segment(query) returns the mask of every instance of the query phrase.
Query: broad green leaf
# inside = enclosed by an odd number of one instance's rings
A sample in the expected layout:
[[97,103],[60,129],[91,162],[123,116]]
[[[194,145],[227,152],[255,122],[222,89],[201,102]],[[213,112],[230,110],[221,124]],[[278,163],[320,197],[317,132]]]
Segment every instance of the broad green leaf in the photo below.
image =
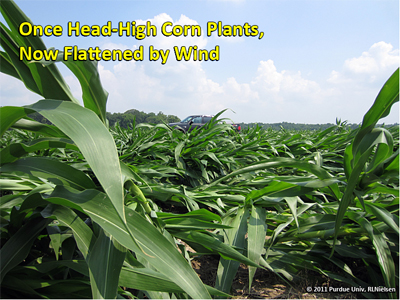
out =
[[370,132],[374,127],[380,119],[386,117],[390,112],[390,110],[393,104],[399,101],[399,67],[386,82],[380,91],[373,104],[366,114],[364,116],[361,128],[354,139],[353,144],[353,154],[357,149],[359,144],[366,134]]
[[185,232],[180,232],[174,233],[174,236],[178,237],[186,242],[191,245],[194,243],[210,249],[218,253],[227,260],[235,260],[253,267],[261,267],[253,261],[249,259],[238,251],[234,249],[230,244],[224,243],[216,238],[209,235],[210,234],[194,231],[189,231]]
[[47,226],[47,231],[50,238],[50,245],[53,249],[57,260],[59,259],[59,251],[61,244],[61,237],[60,228],[57,226]]
[[33,218],[20,228],[4,245],[0,250],[0,258],[1,282],[7,273],[14,267],[24,260],[30,252],[32,244],[40,233],[51,221],[47,219],[35,219]]
[[89,250],[96,239],[92,231],[84,221],[80,218],[77,215],[71,208],[65,206],[57,205],[49,205],[42,213],[43,217],[48,217],[55,216],[59,222],[60,222],[65,226],[69,227],[73,232],[76,243],[84,258],[86,259],[89,253]]
[[95,185],[91,179],[84,173],[68,165],[57,160],[43,157],[27,157],[18,160],[12,163],[6,164],[0,167],[0,172],[15,173],[22,173],[44,179],[56,185],[65,185],[70,186],[78,190],[83,190],[93,188],[95,188]]
[[[265,208],[259,207],[253,205],[251,209],[251,213],[248,225],[248,231],[247,252],[248,258],[258,264],[264,247],[267,229],[266,218],[266,212]],[[252,266],[249,266],[249,292],[251,289],[252,282],[256,271],[256,268]]]
[[37,185],[28,180],[27,181],[23,180],[4,179],[0,179],[0,190],[20,191],[29,191],[37,187]]
[[173,282],[166,276],[158,272],[148,268],[131,268],[123,267],[121,273],[119,280],[119,284],[125,287],[140,290],[159,291],[164,292],[179,293],[184,292],[180,287]]
[[34,296],[38,298],[42,297],[42,295],[36,291],[31,287],[27,285],[25,280],[21,280],[17,277],[9,275],[4,278],[5,279],[1,282],[2,290],[2,298],[13,298],[9,296],[8,297],[7,292],[3,292],[4,290],[9,289],[16,291],[18,291],[18,293],[22,293],[25,297],[32,296],[30,297]]
[[205,209],[200,209],[198,210],[193,211],[183,214],[176,214],[172,213],[158,212],[157,214],[162,220],[167,221],[168,219],[181,218],[190,218],[205,221],[216,221],[221,222],[221,217]]
[[[105,126],[93,112],[74,103],[66,101],[52,100],[42,100],[26,108],[18,107],[1,107],[1,118],[2,132],[8,128],[16,121],[28,113],[35,111],[40,113],[54,124],[68,136],[71,138],[81,151],[107,194],[111,200],[120,217],[124,220],[123,185],[120,164],[115,144],[112,136]],[[5,118],[3,120],[3,113]]]
[[1,51],[1,59],[0,70],[1,72],[14,77],[20,80],[25,84],[26,88],[38,94],[42,93],[41,92],[34,79],[28,66],[26,61],[20,61],[18,51],[19,47],[13,37],[15,38],[15,35],[2,23],[0,23],[0,42],[2,47],[6,52]]
[[[122,286],[138,290],[155,291],[174,293],[184,293],[184,291],[177,285],[173,282],[166,276],[158,272],[148,268],[131,268],[123,267],[121,273],[119,280],[119,284]],[[205,285],[207,289],[211,295],[226,297],[229,297],[229,295],[209,286]]]
[[46,136],[61,138],[67,138],[63,132],[56,127],[52,125],[43,124],[33,120],[25,119],[21,119],[14,123],[12,127],[14,128],[26,130],[42,134]]
[[246,199],[250,199],[255,200],[263,196],[276,197],[293,197],[303,195],[312,192],[313,190],[312,188],[299,185],[287,182],[276,181],[272,181],[265,187],[261,189],[257,189],[252,191],[246,195]]
[[31,110],[29,110],[22,107],[16,107],[7,106],[3,107],[0,107],[0,124],[1,136],[3,136],[4,132],[8,129],[17,121],[28,114],[34,112]]
[[82,260],[60,260],[54,261],[43,262],[39,264],[35,264],[31,265],[15,267],[14,271],[17,273],[27,273],[31,271],[35,271],[44,274],[48,273],[53,270],[57,269],[61,267],[65,267],[70,268],[86,276],[90,276],[89,275],[88,269],[86,261]]
[[183,231],[192,230],[209,229],[223,228],[227,229],[231,227],[224,225],[201,220],[197,220],[193,218],[187,218],[183,217],[181,218],[175,218],[171,219],[163,220],[165,224],[165,228],[175,231]]
[[[37,63],[32,64],[24,60],[22,65],[22,63],[17,55],[11,56],[13,54],[19,53],[19,47],[32,48],[32,50],[45,50],[46,48],[40,37],[31,35],[23,37],[18,33],[18,28],[21,23],[26,22],[33,23],[13,1],[3,0],[1,7],[1,12],[8,25],[11,30],[7,30],[8,38],[13,44],[8,43],[9,47],[8,49],[4,49],[5,42],[5,26],[2,24],[1,44],[4,50],[9,54],[16,70],[27,87],[45,98],[50,99],[65,100],[79,103],[73,96],[68,86],[55,65],[44,66]],[[32,78],[35,83],[33,85]]]
[[[33,294],[40,298],[55,299],[60,297],[60,295],[69,295],[72,299],[79,298],[90,298],[91,296],[89,283],[86,279],[54,280],[42,278],[35,278],[29,279],[19,280],[19,278],[14,276],[8,276],[4,281],[3,287],[14,289],[20,293],[22,289],[22,295],[28,298]],[[32,294],[32,289],[34,291]]]
[[184,142],[180,142],[175,149],[175,159],[177,167],[183,169],[184,167],[184,162],[182,161],[181,154],[182,150],[185,145],[185,143]]
[[394,214],[392,214],[383,207],[380,207],[374,203],[366,202],[366,207],[368,212],[369,212],[379,220],[386,223],[390,228],[392,228],[399,236],[399,226],[398,222],[399,217]]
[[[232,246],[238,247],[244,249],[245,245],[245,234],[247,230],[247,219],[249,215],[249,210],[246,208],[239,208],[235,217],[231,218],[229,216],[225,218],[223,224],[231,226],[232,228],[224,230],[225,234],[224,242]],[[218,267],[216,280],[215,287],[220,290],[229,294],[233,280],[237,272],[240,263],[238,261],[228,260],[221,257]]]
[[40,139],[33,141],[29,144],[19,143],[13,143],[8,146],[1,149],[0,152],[0,161],[1,165],[8,163],[14,162],[19,158],[33,152],[43,150],[54,148],[59,148],[72,149],[78,151],[78,148],[74,145],[72,141],[67,139],[53,138],[43,138],[45,139]]
[[[135,252],[136,255],[141,257],[147,261],[159,271],[169,278],[189,294],[192,298],[210,298],[209,294],[195,272],[179,252],[157,229],[144,218],[136,212],[128,208],[126,210],[126,219],[130,230],[137,242],[133,240],[112,204],[103,193],[93,190],[87,190],[80,193],[70,192],[61,187],[57,187],[51,197],[45,200],[52,202],[58,198],[64,198],[66,202],[70,201],[78,205],[97,223],[107,232],[113,236],[121,245]],[[108,211],[105,216],[103,211]],[[138,248],[138,243],[142,249]]]
[[299,224],[297,214],[297,203],[300,199],[297,197],[285,197],[285,199],[289,207],[291,212],[292,212],[293,217],[295,220],[297,228],[298,226],[299,228]]
[[[372,225],[369,221],[364,218],[360,219],[360,225],[364,227],[368,234],[375,248],[376,255],[379,262],[379,267],[380,265],[382,275],[385,281],[386,286],[392,288],[396,288],[395,273],[395,267],[393,259],[389,248],[384,238],[383,234]],[[396,292],[392,292],[394,293],[389,293],[390,298],[397,299]]]
[[97,238],[96,242],[90,250],[87,260],[90,274],[90,278],[93,298],[100,299],[111,299],[116,298],[119,279],[119,277],[126,252],[126,248],[122,247],[113,237],[107,235],[102,230]]
[[[0,72],[1,72],[10,76],[20,79],[20,77],[18,73],[14,67],[11,62],[8,54],[2,51],[0,51]],[[3,31],[3,27],[1,23],[0,26],[1,26],[0,30],[0,34],[3,34],[2,29]]]

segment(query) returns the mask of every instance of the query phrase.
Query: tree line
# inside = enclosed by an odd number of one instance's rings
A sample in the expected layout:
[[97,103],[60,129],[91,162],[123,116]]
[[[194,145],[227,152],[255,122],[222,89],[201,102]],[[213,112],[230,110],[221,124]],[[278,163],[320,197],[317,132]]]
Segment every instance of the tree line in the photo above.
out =
[[[259,126],[260,128],[277,130],[278,131],[283,129],[286,130],[324,130],[335,125],[331,123],[321,124],[309,124],[295,123],[281,122],[279,123],[241,123],[240,125],[242,129],[244,129]],[[343,127],[350,129],[357,129],[361,124],[349,123],[345,122],[340,122]],[[376,127],[388,127],[397,126],[400,124],[397,123],[393,124],[377,124]],[[338,125],[340,124],[335,124]]]
[[[117,122],[121,127],[126,128],[131,127],[133,122],[135,121],[135,124],[145,123],[154,124],[168,123],[179,122],[181,119],[174,115],[167,115],[160,111],[160,112],[156,114],[153,112],[147,113],[135,109],[131,109],[123,113],[111,113],[107,112],[106,115],[110,127],[114,126]],[[34,120],[35,120],[44,124],[51,124],[47,119],[38,113],[33,113],[28,116]]]
[[126,128],[131,125],[135,119],[136,124],[145,123],[154,124],[169,123],[178,122],[181,120],[177,116],[173,115],[167,115],[160,111],[157,115],[153,112],[147,113],[135,109],[131,109],[123,113],[111,113],[107,112],[106,116],[109,122],[109,126],[114,126],[118,122],[121,127]]

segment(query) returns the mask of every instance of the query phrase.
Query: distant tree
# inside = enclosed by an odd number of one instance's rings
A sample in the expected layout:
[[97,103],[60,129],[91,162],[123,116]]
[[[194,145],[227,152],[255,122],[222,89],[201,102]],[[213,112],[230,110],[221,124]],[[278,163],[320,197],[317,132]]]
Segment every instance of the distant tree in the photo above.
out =
[[171,123],[178,122],[181,120],[176,116],[172,115],[168,115],[167,118],[167,123]]
[[145,123],[157,124],[164,123],[168,123],[177,122],[181,120],[173,115],[167,115],[160,111],[156,114],[153,112],[147,113],[135,109],[131,109],[121,113],[107,113],[106,117],[109,121],[109,126],[114,126],[118,122],[120,126],[126,128],[131,125],[134,120],[136,121],[136,124]]

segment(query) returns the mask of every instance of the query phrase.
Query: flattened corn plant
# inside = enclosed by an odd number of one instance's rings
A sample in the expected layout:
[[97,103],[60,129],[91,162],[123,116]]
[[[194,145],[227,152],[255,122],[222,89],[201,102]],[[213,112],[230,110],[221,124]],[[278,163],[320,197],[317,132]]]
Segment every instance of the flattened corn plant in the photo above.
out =
[[[18,60],[19,46],[30,46],[34,49],[46,49],[40,37],[19,37],[17,30],[19,23],[29,20],[13,1],[2,1],[1,12],[9,27],[1,23],[1,71],[22,81],[28,89],[42,96],[43,100],[24,107],[1,107],[0,189],[1,247],[0,253],[1,291],[3,298],[144,298],[194,298],[229,297],[233,280],[241,262],[249,266],[249,290],[257,268],[265,268],[289,281],[294,280],[300,270],[308,269],[355,287],[382,286],[398,289],[399,187],[398,127],[385,128],[375,127],[378,121],[389,113],[393,104],[398,101],[399,69],[388,79],[358,130],[348,130],[343,122],[321,132],[300,132],[263,130],[258,127],[251,128],[239,134],[219,118],[222,112],[203,128],[184,134],[165,125],[133,124],[129,130],[118,127],[108,128],[105,116],[108,93],[101,86],[96,62],[62,61],[78,78],[82,88],[83,106],[74,98],[54,63],[32,63]],[[205,285],[191,267],[190,260],[199,255],[212,255],[220,258],[214,287]],[[53,125],[45,125],[28,118],[35,111],[49,120]],[[366,290],[364,297],[397,297],[397,293],[377,294]],[[360,278],[356,273],[360,268],[370,275]],[[187,250],[186,243],[194,252]]]

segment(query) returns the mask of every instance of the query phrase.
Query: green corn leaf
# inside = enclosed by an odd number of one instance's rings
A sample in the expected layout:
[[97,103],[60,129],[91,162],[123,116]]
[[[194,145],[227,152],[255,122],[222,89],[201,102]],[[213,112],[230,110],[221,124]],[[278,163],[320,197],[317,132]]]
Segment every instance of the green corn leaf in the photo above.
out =
[[21,191],[29,191],[37,187],[37,185],[31,182],[31,181],[7,179],[0,179],[0,190]]
[[64,267],[72,269],[82,274],[82,275],[89,276],[88,268],[87,264],[85,260],[60,260],[54,261],[43,262],[39,264],[35,264],[26,266],[21,266],[15,267],[13,271],[17,274],[27,274],[30,272],[38,272],[44,274],[46,274],[61,267]]
[[205,209],[201,209],[193,211],[183,214],[176,214],[172,213],[158,212],[157,215],[158,217],[167,222],[167,220],[172,219],[178,218],[195,219],[205,221],[216,221],[221,222],[221,217]]
[[116,298],[119,279],[119,277],[124,259],[126,254],[126,248],[122,247],[113,237],[106,234],[101,230],[96,242],[90,250],[87,260],[90,274],[90,279],[92,290],[92,297],[98,299],[111,299]]
[[40,233],[51,221],[47,219],[31,219],[12,236],[4,245],[0,250],[0,258],[1,282],[7,273],[14,267],[24,260],[30,252],[32,244]]
[[[18,73],[11,62],[8,54],[2,51],[0,51],[0,72],[1,72],[10,76],[17,78],[17,79],[21,79]],[[0,34],[3,34],[3,27],[1,23],[0,26]]]
[[0,132],[2,137],[4,133],[4,132],[12,126],[15,122],[24,117],[28,114],[34,112],[34,111],[26,109],[23,107],[16,107],[6,106],[4,107],[0,107]]
[[70,186],[75,189],[80,190],[95,188],[95,185],[91,179],[84,173],[68,165],[57,160],[41,157],[27,157],[18,160],[12,163],[6,164],[0,167],[0,172],[5,172],[13,174],[18,173],[22,173],[44,179],[49,181],[56,185],[63,185]]
[[180,158],[182,150],[185,145],[185,143],[184,142],[180,142],[175,149],[175,158],[176,164],[178,168],[184,169],[184,163],[181,157]]
[[[80,193],[68,191],[60,186],[55,189],[50,198],[45,200],[59,203],[58,197],[64,199],[64,205],[72,204],[77,204],[98,224],[107,232],[113,236],[121,245],[135,252],[136,255],[147,261],[159,271],[169,278],[189,294],[192,298],[210,298],[209,294],[195,272],[179,252],[157,229],[144,218],[133,210],[126,208],[126,218],[129,228],[136,240],[133,240],[125,225],[119,217],[118,213],[107,198],[105,194],[94,190],[87,190]],[[104,211],[108,211],[106,215],[103,214]]]
[[[389,248],[386,242],[382,233],[367,220],[365,218],[361,218],[359,222],[362,227],[367,231],[370,238],[375,248],[376,255],[380,266],[382,275],[385,281],[386,286],[392,288],[396,288],[395,271],[395,265]],[[397,299],[396,292],[392,293],[389,293],[390,298]]]
[[25,84],[26,88],[35,93],[40,94],[41,92],[26,62],[20,60],[19,58],[18,51],[19,47],[12,37],[16,36],[2,23],[0,23],[0,41],[2,48],[7,52],[1,52],[1,59],[0,70],[1,72],[14,77],[20,80]]
[[[267,229],[266,218],[266,212],[265,208],[259,207],[253,205],[251,209],[251,213],[248,225],[248,239],[247,248],[248,258],[258,264],[264,247]],[[249,291],[251,291],[251,287],[256,268],[252,266],[249,266]]]
[[394,103],[399,102],[399,67],[386,82],[380,91],[372,106],[364,116],[361,128],[354,139],[353,144],[353,153],[356,153],[358,147],[365,135],[371,131],[375,126],[380,119],[386,117],[390,112],[390,110]]
[[394,214],[390,213],[388,210],[383,207],[380,207],[374,203],[367,202],[365,203],[367,211],[371,213],[372,215],[376,216],[377,219],[385,223],[399,235],[399,217]]
[[210,222],[201,220],[192,219],[188,219],[183,217],[184,218],[176,218],[164,220],[165,226],[165,228],[172,230],[176,233],[176,231],[198,230],[203,229],[210,229],[223,228],[227,229],[231,227],[224,225]]
[[3,132],[19,119],[28,113],[36,111],[48,119],[74,141],[86,159],[122,219],[124,220],[123,184],[120,164],[115,144],[113,138],[110,133],[104,125],[92,111],[68,101],[50,100],[42,100],[26,108],[18,107],[2,107],[0,111],[2,116],[1,123]]
[[[228,217],[223,223],[232,227],[232,228],[225,230],[225,237],[224,242],[232,246],[238,247],[244,249],[245,245],[245,235],[247,231],[247,219],[249,215],[249,209],[245,208],[239,208],[235,217],[233,218]],[[217,275],[215,286],[218,289],[229,294],[233,280],[236,274],[240,263],[238,261],[228,260],[221,258],[218,266]]]
[[176,293],[180,293],[184,292],[180,287],[173,282],[166,276],[154,270],[147,268],[129,268],[123,267],[121,273],[119,284],[125,287],[140,290],[156,291],[165,292]]
[[26,297],[31,296],[36,296],[39,300],[39,298],[44,297],[41,294],[34,290],[31,286],[27,285],[25,280],[22,280],[18,278],[18,276],[7,275],[1,283],[2,289],[2,298],[14,298],[7,295],[7,292],[3,292],[3,290],[10,289],[18,292],[18,296],[20,293]]
[[202,246],[210,249],[218,253],[227,260],[235,260],[248,265],[256,268],[260,266],[252,260],[251,260],[236,250],[230,245],[221,241],[216,238],[209,235],[205,233],[194,231],[189,231],[185,232],[180,232],[174,233],[174,236],[178,237],[186,242],[191,245],[194,244],[198,244]]
[[[63,280],[55,280],[36,278],[21,280],[14,276],[8,276],[5,280],[5,284],[1,286],[13,289],[19,293],[22,292],[22,295],[27,298],[31,295],[37,295],[38,298],[51,299],[55,299],[60,297],[60,295],[70,295],[72,299],[79,298],[90,298],[91,296],[89,283],[86,279],[81,280],[77,279]],[[18,288],[18,283],[20,285]],[[32,290],[34,291],[32,294]]]
[[78,149],[71,140],[67,139],[57,138],[44,138],[42,139],[35,140],[27,144],[21,143],[13,143],[5,147],[0,150],[0,161],[1,165],[8,163],[12,163],[21,157],[34,152],[53,148],[57,148],[72,149],[78,151]]
[[[1,45],[8,54],[16,70],[28,89],[29,89],[48,99],[66,100],[79,103],[73,96],[68,86],[55,65],[44,66],[37,63],[32,64],[25,60],[22,62],[16,54],[19,53],[19,47],[30,47],[34,50],[45,50],[46,48],[40,37],[31,35],[23,37],[18,33],[18,28],[21,23],[26,22],[33,24],[32,22],[13,1],[7,0],[3,0],[1,7],[1,12],[10,29],[6,31],[5,27],[2,23],[1,38]],[[4,48],[7,43],[8,49]]]
[[366,188],[364,190],[365,193],[368,194],[380,193],[393,195],[397,197],[399,197],[399,189],[397,188],[393,188],[376,182],[371,184]]
[[[166,276],[158,272],[148,268],[131,268],[123,267],[121,273],[119,284],[122,286],[130,288],[139,290],[152,291],[156,291],[174,293],[184,293],[184,291],[177,285],[173,282]],[[229,297],[229,295],[209,286],[206,285],[208,292],[212,295],[223,297]]]
[[300,199],[297,197],[285,197],[285,201],[286,201],[289,207],[291,212],[292,212],[293,217],[295,220],[297,228],[299,227],[299,225],[297,213],[297,203]]
[[59,259],[59,250],[62,242],[61,241],[61,235],[60,228],[57,226],[47,226],[47,231],[50,238],[50,245],[53,249],[57,260]]
[[89,253],[89,250],[92,246],[96,239],[92,231],[84,221],[80,218],[77,215],[71,208],[65,206],[57,205],[49,205],[46,209],[42,211],[42,215],[47,218],[53,216],[60,222],[65,226],[69,227],[73,232],[74,237],[78,248],[81,252],[84,258],[86,259]]
[[27,119],[21,119],[14,123],[12,127],[14,128],[26,130],[42,134],[46,136],[61,138],[67,138],[67,136],[61,131],[56,127],[52,125],[42,124],[42,123]]

